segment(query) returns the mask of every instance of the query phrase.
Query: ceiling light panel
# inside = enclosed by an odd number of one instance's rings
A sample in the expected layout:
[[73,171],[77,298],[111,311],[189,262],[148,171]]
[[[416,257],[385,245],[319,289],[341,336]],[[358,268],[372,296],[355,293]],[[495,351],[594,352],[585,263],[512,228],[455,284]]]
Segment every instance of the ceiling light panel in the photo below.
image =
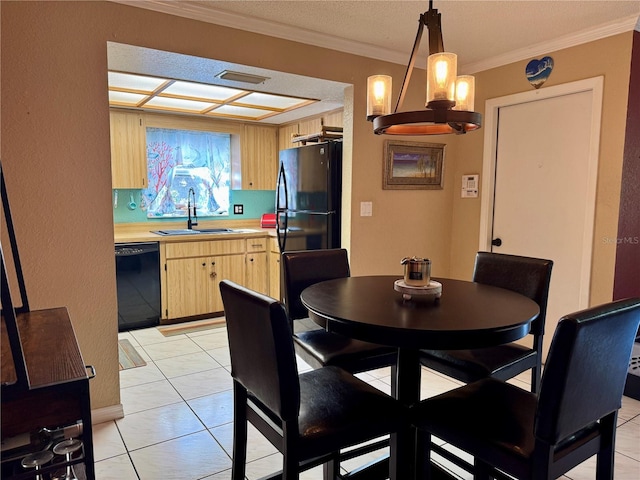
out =
[[209,102],[204,102],[182,99],[163,97],[155,97],[152,98],[142,106],[143,108],[150,107],[171,110],[178,110],[186,112],[199,113],[203,113],[217,104]]
[[109,88],[116,88],[151,93],[157,89],[167,81],[166,79],[121,73],[117,72],[108,72],[108,78]]
[[317,102],[315,99],[298,98],[214,85],[118,72],[108,72],[110,105],[116,107],[140,108],[149,110],[171,111],[196,115],[228,117],[257,121],[281,113]]
[[141,102],[149,96],[147,95],[141,94],[116,91],[111,90],[109,93],[109,100],[110,104],[116,104],[120,106],[137,106]]
[[227,101],[240,95],[248,93],[247,91],[217,86],[180,81],[177,81],[162,91],[162,95],[166,94],[179,96],[212,100],[218,102],[222,102]]
[[273,95],[257,92],[253,92],[239,100],[242,104],[246,104],[264,107],[271,109],[284,110],[298,107],[309,103],[311,101],[304,99]]
[[223,105],[207,113],[207,115],[220,115],[238,117],[255,120],[261,119],[263,117],[272,115],[274,112],[266,110],[254,108],[230,105]]

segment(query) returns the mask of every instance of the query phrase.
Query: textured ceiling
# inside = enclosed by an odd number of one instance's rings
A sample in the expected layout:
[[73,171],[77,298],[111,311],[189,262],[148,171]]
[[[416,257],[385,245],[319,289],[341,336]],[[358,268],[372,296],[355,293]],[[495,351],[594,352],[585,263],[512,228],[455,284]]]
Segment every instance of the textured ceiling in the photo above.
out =
[[[433,5],[441,14],[445,49],[457,53],[459,73],[471,73],[536,56],[589,41],[638,28],[640,16],[640,0],[588,0],[544,1],[522,0],[498,1],[436,0]],[[415,38],[419,16],[429,8],[429,1],[328,0],[314,1],[300,0],[280,1],[258,0],[232,0],[222,1],[114,0],[121,3],[324,47],[406,65]],[[165,71],[140,71],[140,65],[175,65],[175,60],[164,56],[153,62],[135,60],[136,52],[110,51],[110,68],[141,73],[173,76]],[[255,73],[275,77],[274,81],[260,88],[277,93],[281,85],[306,85],[301,79],[257,68]],[[204,64],[212,61],[181,56],[182,72],[191,72],[192,77],[185,80],[210,81],[198,77],[209,71]],[[326,86],[331,92],[312,94],[287,90],[291,94],[321,98],[326,94],[333,97],[345,86],[336,84]],[[418,66],[424,68],[427,44],[424,32]],[[251,73],[252,67],[226,64],[225,68]],[[309,88],[315,91],[320,86],[311,84]],[[337,107],[334,102],[326,106]]]
[[[405,64],[414,41],[420,14],[428,10],[429,1],[327,0],[316,1],[298,0],[280,1],[256,0],[198,1],[122,0],[129,4],[307,43],[321,45]],[[463,70],[475,70],[474,65],[494,61],[513,52],[534,50],[539,47],[543,53],[550,51],[548,46],[569,36],[579,43],[584,43],[592,35],[603,36],[633,29],[640,16],[640,0],[549,0],[545,1],[525,0],[495,1],[473,0],[435,0],[432,5],[442,14],[443,37],[446,49],[457,53]]]

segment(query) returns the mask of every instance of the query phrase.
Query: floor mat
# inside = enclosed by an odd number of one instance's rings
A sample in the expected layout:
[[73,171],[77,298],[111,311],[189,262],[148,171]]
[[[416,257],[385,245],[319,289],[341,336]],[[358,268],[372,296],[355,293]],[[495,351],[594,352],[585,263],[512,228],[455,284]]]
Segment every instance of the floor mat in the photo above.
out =
[[146,365],[145,361],[139,354],[129,340],[125,339],[118,340],[119,365],[119,369],[122,370]]
[[200,320],[171,325],[156,327],[164,336],[169,336],[192,333],[217,328],[222,327],[226,325],[224,317],[217,317],[219,318]]

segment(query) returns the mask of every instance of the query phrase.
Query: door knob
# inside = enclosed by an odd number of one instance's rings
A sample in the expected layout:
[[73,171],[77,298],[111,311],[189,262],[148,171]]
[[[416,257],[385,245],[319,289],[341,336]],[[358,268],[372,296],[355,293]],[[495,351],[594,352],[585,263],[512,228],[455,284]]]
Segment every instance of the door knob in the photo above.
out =
[[500,247],[502,244],[502,240],[500,238],[496,238],[492,240],[491,245],[494,246]]

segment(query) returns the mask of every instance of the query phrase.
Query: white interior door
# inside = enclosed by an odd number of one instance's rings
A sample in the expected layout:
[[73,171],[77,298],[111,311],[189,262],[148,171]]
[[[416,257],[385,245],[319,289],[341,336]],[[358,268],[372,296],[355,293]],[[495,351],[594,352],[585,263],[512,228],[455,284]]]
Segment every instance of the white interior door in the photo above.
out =
[[[550,259],[554,261],[547,313],[545,340],[545,356],[559,318],[564,315],[588,307],[592,252],[602,83],[601,78],[493,100],[491,123],[487,122],[487,127],[493,136],[489,158],[485,149],[485,161],[483,206],[483,229],[480,249],[503,253]],[[501,246],[491,246],[491,239],[501,239]],[[487,182],[489,176],[494,182]]]

